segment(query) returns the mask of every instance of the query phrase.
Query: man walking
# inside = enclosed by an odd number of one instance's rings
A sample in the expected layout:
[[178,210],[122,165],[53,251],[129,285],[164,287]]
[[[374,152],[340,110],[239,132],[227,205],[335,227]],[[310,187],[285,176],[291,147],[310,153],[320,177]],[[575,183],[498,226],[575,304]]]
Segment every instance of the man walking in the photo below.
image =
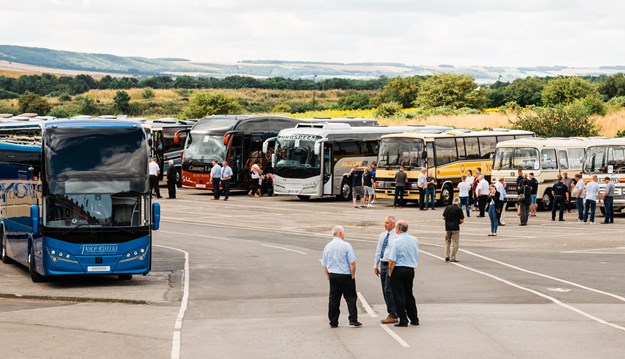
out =
[[365,207],[365,199],[363,185],[363,172],[358,166],[354,166],[354,168],[350,171],[348,175],[351,179],[352,191],[353,204],[354,208],[359,208],[357,204],[360,200],[360,209]]
[[596,207],[596,203],[598,196],[599,187],[597,175],[593,175],[591,181],[586,184],[585,193],[585,204],[584,217],[583,219],[584,223],[587,223],[590,213],[590,224],[594,224],[595,213]]
[[615,185],[607,175],[604,179],[604,182],[606,186],[602,198],[604,206],[605,214],[605,218],[603,224],[609,224],[614,223],[614,207],[613,203],[614,197]]
[[419,191],[419,204],[420,210],[425,210],[425,198],[427,186],[427,174],[426,176],[427,170],[424,168],[422,168],[420,174],[418,175],[417,182],[418,187]]
[[222,187],[223,187],[224,201],[227,201],[229,197],[230,183],[231,177],[233,176],[233,172],[227,161],[223,161],[222,166],[221,175],[221,179],[220,179]]
[[408,229],[408,222],[401,220],[396,223],[396,231],[398,235],[394,241],[389,254],[389,274],[394,300],[399,321],[395,326],[400,327],[406,327],[409,319],[411,325],[419,325],[418,312],[413,292],[414,271],[418,264],[418,240],[407,233]]
[[408,178],[404,166],[400,166],[399,171],[395,175],[395,183],[396,181],[393,207],[399,207],[403,206],[403,200],[405,187],[408,181]]
[[478,199],[479,213],[479,217],[485,217],[485,210],[489,193],[489,184],[487,180],[486,180],[482,174],[477,178],[478,182],[476,190],[476,194]]
[[445,262],[458,262],[456,256],[459,246],[459,242],[460,224],[462,224],[464,220],[464,215],[462,210],[459,206],[461,200],[457,197],[453,199],[452,204],[446,207],[443,213],[443,218],[445,222],[445,228],[446,232],[445,241]]
[[161,198],[159,186],[159,179],[158,177],[160,173],[160,166],[158,165],[157,158],[153,157],[148,167],[149,171],[149,177],[150,193],[154,192],[157,198]]
[[559,221],[564,221],[564,212],[566,204],[569,199],[569,190],[565,182],[565,178],[559,175],[558,180],[552,187],[552,191],[554,195],[554,201],[552,207],[552,212],[551,216],[553,221],[555,221],[556,214],[556,210],[559,210]]
[[375,253],[374,266],[374,273],[380,278],[383,292],[383,296],[386,304],[388,316],[384,319],[381,320],[381,323],[386,324],[398,323],[398,319],[393,297],[390,280],[388,276],[389,261],[388,256],[390,247],[397,235],[395,228],[396,218],[392,216],[387,216],[384,220],[384,225],[385,231],[382,232],[379,237]]
[[344,227],[336,225],[332,230],[333,238],[324,248],[322,262],[326,276],[329,282],[330,289],[329,294],[329,307],[328,311],[329,323],[332,328],[338,327],[340,310],[340,303],[341,295],[345,300],[348,306],[349,318],[349,324],[357,327],[362,325],[358,320],[358,315],[356,303],[357,299],[356,286],[355,288],[356,258],[352,247],[348,242],[344,241]]
[[211,171],[212,187],[214,195],[214,200],[219,200],[220,196],[220,185],[221,171],[221,167],[216,159],[212,160],[213,165]]

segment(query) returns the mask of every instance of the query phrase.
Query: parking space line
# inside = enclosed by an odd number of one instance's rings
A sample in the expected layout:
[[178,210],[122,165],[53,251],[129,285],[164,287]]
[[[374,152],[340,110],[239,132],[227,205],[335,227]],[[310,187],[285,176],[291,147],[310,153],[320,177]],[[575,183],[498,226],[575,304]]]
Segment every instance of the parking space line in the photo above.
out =
[[[561,307],[572,311],[599,323],[625,332],[625,327],[614,324],[583,311],[571,305],[565,303],[555,298],[535,290],[531,289],[496,276],[458,263],[451,263],[456,266],[490,278],[513,287],[533,294],[546,299]],[[421,250],[420,252],[443,261],[445,260],[437,255]],[[482,256],[476,255],[480,257]],[[485,257],[485,259],[489,259]]]
[[270,245],[266,244],[261,244],[261,246],[272,248],[279,249],[287,251],[289,251],[297,253],[304,255],[307,255],[307,253],[300,251],[283,247]]
[[189,266],[189,253],[181,249],[160,245],[154,245],[155,247],[159,247],[181,252],[185,255],[184,276],[183,295],[179,311],[175,322],[172,342],[171,359],[180,359],[181,343],[181,331],[185,313],[188,306],[190,273]]
[[[400,337],[400,336],[385,325],[380,323],[380,327],[386,332],[394,339],[403,347],[409,347],[409,344]],[[377,315],[373,309],[368,303],[364,297],[361,292],[357,292],[358,299],[361,301],[363,307],[368,314],[372,318],[377,318]]]
[[[186,233],[183,235],[188,236],[201,237],[206,238],[217,239],[226,241],[230,241],[231,239],[229,238],[212,236],[200,234],[194,234]],[[178,232],[172,232],[159,230],[158,233],[162,233],[179,235],[181,234]]]

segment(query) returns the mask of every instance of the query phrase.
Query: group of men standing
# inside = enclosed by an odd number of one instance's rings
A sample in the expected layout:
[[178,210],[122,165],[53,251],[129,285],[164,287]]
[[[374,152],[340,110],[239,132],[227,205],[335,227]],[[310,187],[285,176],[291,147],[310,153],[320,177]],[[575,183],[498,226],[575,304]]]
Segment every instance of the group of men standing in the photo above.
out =
[[[380,322],[384,324],[393,324],[398,327],[406,327],[410,324],[419,325],[418,311],[413,293],[413,286],[415,270],[418,264],[418,241],[415,237],[408,234],[408,224],[405,220],[396,221],[393,216],[387,216],[384,221],[385,231],[380,234],[374,258],[374,274],[380,277],[384,298],[387,308],[388,316]],[[328,318],[330,327],[335,328],[339,326],[340,300],[342,295],[347,303],[349,314],[349,324],[355,326],[361,326],[358,317],[356,302],[357,296],[355,284],[356,262],[356,257],[350,244],[344,241],[344,231],[342,226],[335,226],[333,230],[333,240],[326,245],[324,249],[322,263],[325,273],[330,285]]]
[[220,183],[223,189],[224,201],[227,201],[229,197],[230,187],[230,182],[233,172],[227,161],[223,161],[221,166],[216,159],[211,162],[213,163],[210,174],[211,174],[211,180],[214,198],[214,200],[219,200],[221,195]]

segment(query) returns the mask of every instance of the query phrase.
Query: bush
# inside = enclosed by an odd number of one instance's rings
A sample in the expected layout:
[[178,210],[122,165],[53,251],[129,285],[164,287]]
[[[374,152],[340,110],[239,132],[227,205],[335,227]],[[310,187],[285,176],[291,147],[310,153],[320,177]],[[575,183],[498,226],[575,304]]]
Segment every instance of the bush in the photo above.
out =
[[129,94],[125,91],[117,91],[115,96],[114,99],[115,106],[116,108],[120,113],[127,114],[130,112],[130,98]]
[[581,106],[576,106],[539,107],[532,107],[519,112],[516,121],[511,121],[514,128],[526,130],[535,132],[537,136],[544,137],[554,137],[597,136],[599,132],[594,120],[589,117],[589,113]]
[[371,96],[365,93],[352,92],[340,98],[337,105],[339,109],[353,110],[362,109],[371,109]]
[[227,96],[221,93],[197,92],[189,99],[189,105],[184,108],[180,115],[181,119],[200,118],[216,114],[234,114],[242,112],[242,108],[236,99]]
[[62,93],[61,95],[60,93],[59,99],[60,101],[65,102],[71,101],[72,99],[71,95],[67,93]]
[[607,112],[607,108],[605,102],[601,100],[598,96],[588,96],[580,100],[575,101],[572,106],[577,106],[581,107],[580,110],[586,111],[590,115],[594,115],[594,114],[598,115],[605,116]]
[[618,96],[610,99],[607,103],[608,106],[614,108],[620,108],[625,107],[625,96]]
[[4,89],[0,89],[0,99],[14,99],[19,97],[20,95],[17,93],[9,91]]
[[291,111],[290,106],[287,104],[279,104],[273,107],[271,112],[278,113],[286,113]]
[[79,111],[81,115],[97,115],[99,111],[96,105],[92,99],[88,97],[84,96],[80,96],[76,98],[78,100],[79,104]]
[[54,107],[48,114],[48,116],[52,116],[58,118],[69,118],[75,115],[77,115],[63,108],[59,107]]
[[142,97],[145,99],[149,99],[154,98],[155,94],[152,88],[151,87],[147,87],[143,89],[142,93]]
[[374,113],[374,117],[381,118],[389,118],[394,116],[398,114],[402,110],[402,106],[399,102],[392,101],[391,102],[383,103],[378,106]]
[[599,97],[599,93],[595,85],[584,79],[577,77],[561,77],[549,81],[545,86],[542,91],[541,97],[542,101],[545,106],[555,106],[561,104],[567,104],[575,102],[575,100],[582,99],[590,96]]
[[617,130],[615,137],[620,137],[618,138],[625,137],[625,130],[619,130],[618,132]]
[[38,95],[31,93],[27,93],[19,97],[18,104],[20,114],[21,113],[36,113],[39,115],[46,115],[51,110],[51,106],[46,99]]
[[288,104],[288,105],[290,109],[290,113],[303,113],[308,111],[312,111],[315,107],[319,110],[319,106],[313,106],[313,102],[292,102]]

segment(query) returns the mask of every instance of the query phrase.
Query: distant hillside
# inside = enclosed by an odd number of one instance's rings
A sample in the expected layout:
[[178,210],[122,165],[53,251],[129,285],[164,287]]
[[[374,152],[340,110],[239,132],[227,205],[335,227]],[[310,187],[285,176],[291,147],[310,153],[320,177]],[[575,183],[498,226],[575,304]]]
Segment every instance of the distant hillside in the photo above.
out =
[[[529,76],[594,75],[611,74],[624,71],[625,66],[604,66],[597,68],[575,68],[563,66],[519,67],[493,67],[441,65],[437,66],[416,66],[390,62],[380,63],[348,63],[270,60],[247,60],[229,64],[204,62],[195,62],[187,59],[172,57],[153,59],[138,57],[124,57],[106,54],[96,54],[7,45],[0,45],[0,61],[15,64],[29,65],[32,71],[49,72],[54,69],[63,74],[100,73],[121,76],[185,75],[221,78],[234,75],[248,76],[260,78],[274,77],[297,78],[312,78],[316,75],[319,80],[325,78],[352,78],[369,79],[384,76],[390,77],[447,73],[466,74],[472,76],[480,83],[491,83],[499,80],[508,81]],[[19,70],[23,68],[13,66]]]

